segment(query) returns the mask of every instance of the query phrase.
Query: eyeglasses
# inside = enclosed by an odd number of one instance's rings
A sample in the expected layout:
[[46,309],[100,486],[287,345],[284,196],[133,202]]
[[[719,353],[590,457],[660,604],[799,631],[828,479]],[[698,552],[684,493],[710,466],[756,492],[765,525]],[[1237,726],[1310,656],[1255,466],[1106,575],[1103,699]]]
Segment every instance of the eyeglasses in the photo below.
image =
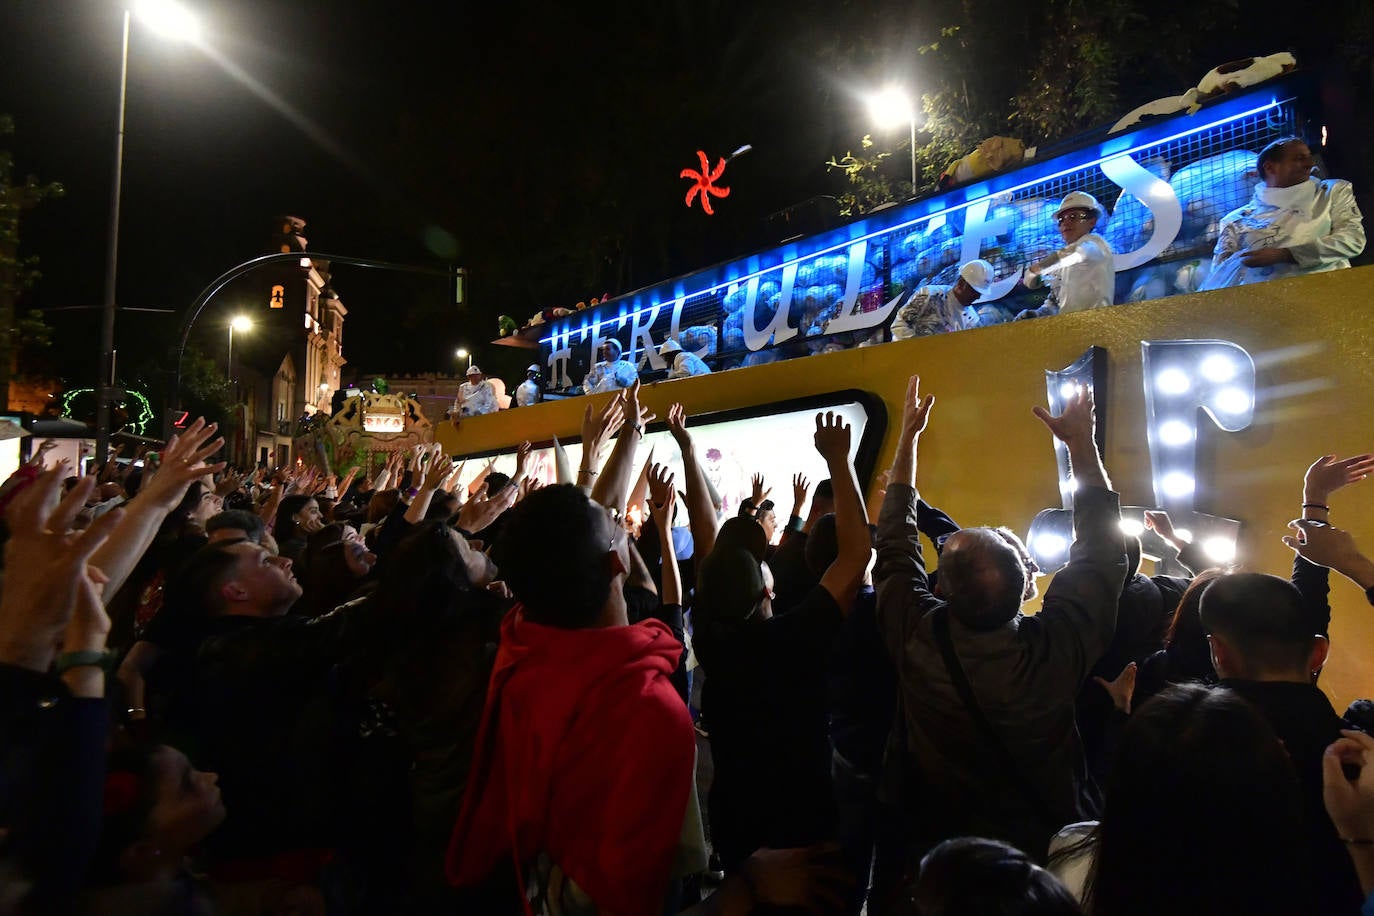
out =
[[1062,223],[1069,220],[1076,221],[1085,221],[1096,217],[1095,212],[1084,210],[1070,210],[1056,215],[1055,219],[1057,223]]

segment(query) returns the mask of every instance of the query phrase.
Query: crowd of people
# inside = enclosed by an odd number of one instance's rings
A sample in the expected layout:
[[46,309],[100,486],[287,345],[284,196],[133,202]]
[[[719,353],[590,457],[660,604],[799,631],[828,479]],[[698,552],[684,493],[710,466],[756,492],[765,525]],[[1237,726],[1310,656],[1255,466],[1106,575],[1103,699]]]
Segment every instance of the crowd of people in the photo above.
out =
[[236,472],[220,463],[216,426],[198,421],[139,468],[114,461],[83,476],[35,459],[0,486],[5,540],[0,632],[0,913],[431,914],[1022,914],[1342,914],[1374,911],[1374,748],[1367,702],[1338,715],[1317,683],[1329,650],[1328,569],[1354,581],[1374,603],[1374,562],[1330,519],[1332,495],[1374,472],[1374,455],[1318,458],[1304,474],[1290,577],[1201,566],[1162,512],[1148,518],[1197,575],[1147,576],[1095,444],[1092,392],[1079,389],[1058,417],[1037,406],[1033,414],[1068,450],[1076,483],[1071,559],[1039,596],[1038,569],[1022,541],[1006,527],[962,527],[932,503],[955,496],[919,469],[919,442],[939,429],[933,399],[911,378],[876,524],[870,524],[850,425],[830,412],[816,415],[814,444],[830,475],[813,486],[798,474],[785,522],[761,478],[737,514],[724,519],[685,409],[675,403],[664,419],[681,455],[682,480],[636,451],[651,420],[636,383],[585,409],[581,466],[541,485],[524,442],[512,477],[487,468],[461,485],[462,465],[428,445],[340,479],[315,470]]

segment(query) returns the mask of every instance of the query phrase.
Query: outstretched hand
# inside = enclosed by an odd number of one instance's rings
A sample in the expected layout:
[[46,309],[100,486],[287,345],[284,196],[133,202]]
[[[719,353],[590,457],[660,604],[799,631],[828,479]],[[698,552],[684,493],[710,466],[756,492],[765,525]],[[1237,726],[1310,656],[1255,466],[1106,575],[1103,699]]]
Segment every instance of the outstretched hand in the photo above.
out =
[[1098,676],[1093,676],[1093,681],[1103,687],[1112,699],[1115,708],[1129,715],[1136,683],[1138,667],[1136,662],[1130,662],[1122,671],[1115,680],[1110,681]]
[[686,428],[687,416],[682,403],[675,403],[670,406],[667,418],[670,432],[685,457],[691,451],[692,443],[690,435]]
[[1073,395],[1066,399],[1064,409],[1058,417],[1052,416],[1046,408],[1037,405],[1033,408],[1033,412],[1051,432],[1054,436],[1067,444],[1081,444],[1092,440],[1094,433],[1094,402],[1091,387],[1076,385]]
[[1339,460],[1335,455],[1327,455],[1318,459],[1307,469],[1304,479],[1304,503],[1324,503],[1330,494],[1352,483],[1364,480],[1374,469],[1374,454],[1367,453]]
[[842,417],[830,411],[816,414],[816,429],[814,440],[816,449],[828,463],[847,462],[849,457],[852,427],[844,421]]
[[765,488],[765,480],[762,475],[755,473],[751,479],[751,501],[755,508],[761,505],[771,493],[771,488]]
[[676,498],[675,478],[666,465],[655,464],[650,467],[647,479],[649,494],[649,509],[653,519],[660,529],[666,530],[671,524],[672,514]]
[[[1323,798],[1326,810],[1340,837],[1346,840],[1366,842],[1374,837],[1374,738],[1362,732],[1342,729],[1342,737],[1328,747],[1323,755]],[[1358,768],[1358,775],[1353,781],[1345,776],[1345,767]]]
[[53,649],[76,609],[81,590],[88,581],[88,560],[123,516],[121,508],[104,514],[82,532],[71,532],[71,526],[97,483],[93,477],[84,477],[58,502],[63,480],[71,471],[65,461],[59,463],[14,497],[5,515],[10,537],[5,547],[5,583],[0,598],[0,661],[44,672],[50,665]]
[[935,400],[934,395],[920,396],[920,375],[912,375],[909,380],[903,403],[903,412],[902,435],[906,441],[913,440],[925,430]]
[[810,481],[801,473],[799,472],[793,476],[793,484],[794,506],[799,509],[805,502],[810,489]]
[[217,473],[225,467],[224,461],[208,465],[205,461],[224,446],[224,438],[212,438],[218,430],[217,423],[206,424],[203,418],[198,418],[186,431],[171,439],[162,453],[157,472],[145,480],[135,498],[166,512],[171,512],[181,501],[191,484],[205,475]]
[[1311,563],[1332,569],[1353,580],[1366,589],[1374,585],[1374,563],[1364,555],[1350,533],[1335,527],[1307,519],[1298,519],[1289,522],[1288,526],[1295,534],[1282,537],[1284,545]]

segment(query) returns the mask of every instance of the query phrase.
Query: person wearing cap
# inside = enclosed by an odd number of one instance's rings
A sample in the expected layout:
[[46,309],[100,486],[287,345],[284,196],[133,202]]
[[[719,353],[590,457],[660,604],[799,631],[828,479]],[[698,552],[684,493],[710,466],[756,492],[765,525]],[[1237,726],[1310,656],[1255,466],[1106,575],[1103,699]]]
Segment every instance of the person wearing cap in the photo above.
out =
[[530,406],[542,400],[542,390],[539,383],[540,367],[536,364],[531,364],[526,371],[526,379],[516,388],[516,406],[521,407]]
[[1346,268],[1365,248],[1365,233],[1351,183],[1343,180],[1321,180],[1313,176],[1313,156],[1308,146],[1295,136],[1273,141],[1259,155],[1256,167],[1263,181],[1255,186],[1253,200],[1223,217],[1209,275],[1201,288],[1207,291],[1291,276]]
[[670,338],[659,348],[659,354],[668,364],[668,379],[675,379],[707,374],[711,371],[704,361],[694,354],[684,351],[676,339]]
[[628,388],[638,379],[638,371],[633,362],[622,358],[623,347],[618,340],[611,338],[604,341],[598,351],[598,361],[584,378],[583,391],[587,394],[596,394],[610,392]]
[[[833,483],[838,551],[815,587],[783,617],[771,614],[772,575],[763,561],[767,544],[762,526],[746,516],[727,519],[699,566],[693,612],[694,650],[705,675],[701,707],[710,735],[715,774],[708,801],[713,844],[727,872],[734,872],[755,849],[800,846],[836,838],[837,812],[831,786],[826,681],[816,673],[824,670],[845,616],[850,612],[872,551],[866,513],[848,451],[852,428],[831,414],[817,417],[816,447],[826,461]],[[704,484],[688,472],[688,501],[694,532],[701,523]]]
[[941,285],[929,285],[918,288],[898,311],[890,326],[893,339],[900,340],[959,330],[976,325],[977,319],[967,314],[976,300],[989,290],[995,271],[990,263],[976,258],[960,267],[957,281],[953,286]]
[[1029,266],[1026,271],[1026,286],[1035,288],[1045,281],[1051,286],[1051,294],[1043,305],[1033,310],[1024,310],[1015,316],[1017,320],[1110,306],[1114,303],[1115,287],[1114,253],[1106,239],[1096,231],[1105,223],[1105,212],[1099,202],[1090,194],[1076,190],[1065,196],[1055,215],[1059,233],[1066,243],[1064,247]]
[[481,369],[474,364],[468,368],[465,382],[460,385],[458,395],[460,416],[474,416],[498,412],[499,407],[494,387],[484,376]]

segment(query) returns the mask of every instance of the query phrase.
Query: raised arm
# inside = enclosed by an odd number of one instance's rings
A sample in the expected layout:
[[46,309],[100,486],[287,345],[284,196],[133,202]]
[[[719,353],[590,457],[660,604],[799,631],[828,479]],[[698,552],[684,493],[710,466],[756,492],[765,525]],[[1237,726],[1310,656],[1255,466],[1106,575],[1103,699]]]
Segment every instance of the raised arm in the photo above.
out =
[[890,656],[900,664],[907,638],[925,612],[938,601],[930,592],[921,550],[916,508],[917,496],[915,488],[918,440],[925,428],[934,402],[933,396],[920,397],[918,376],[912,376],[908,383],[896,452],[878,523],[877,540],[878,557],[874,573],[879,628]]
[[1117,605],[1126,574],[1125,541],[1120,526],[1119,496],[1110,490],[1110,483],[1096,448],[1094,407],[1091,389],[1080,386],[1057,418],[1041,407],[1034,408],[1034,413],[1067,448],[1077,487],[1074,492],[1074,538],[1068,566],[1056,575],[1047,592],[1039,615],[1035,618],[1045,634],[1054,657],[1063,665],[1066,676],[1080,681],[1106,650],[1115,630]]
[[694,555],[699,560],[709,555],[714,546],[717,529],[717,504],[713,503],[712,491],[696,454],[693,440],[687,430],[685,410],[679,402],[671,406],[668,415],[669,430],[680,449],[685,476],[687,506],[694,545]]
[[101,570],[107,580],[103,593],[112,596],[124,583],[153,541],[165,517],[178,506],[192,482],[205,475],[222,470],[225,463],[207,464],[206,460],[225,445],[222,438],[212,438],[217,430],[216,424],[206,424],[202,418],[193,423],[184,433],[172,439],[164,451],[159,469],[124,507],[124,514],[115,530],[93,555],[91,563]]
[[647,483],[649,494],[649,512],[658,534],[662,558],[661,581],[661,603],[665,605],[682,605],[682,593],[681,578],[673,546],[671,527],[673,511],[676,501],[676,479],[665,466],[655,464],[648,472]]
[[634,469],[634,459],[639,443],[643,437],[646,424],[654,419],[654,415],[642,406],[639,397],[640,385],[637,379],[623,391],[625,424],[599,477],[592,488],[591,499],[624,514]]
[[582,425],[582,453],[581,464],[576,476],[576,484],[589,494],[601,472],[600,457],[605,445],[624,421],[624,401],[618,393],[609,399],[601,411],[595,412],[590,401],[585,409]]
[[833,485],[838,553],[821,578],[820,585],[829,592],[842,612],[847,615],[852,609],[855,595],[868,565],[872,552],[867,513],[850,456],[852,428],[831,411],[816,416],[815,446],[827,463]]

